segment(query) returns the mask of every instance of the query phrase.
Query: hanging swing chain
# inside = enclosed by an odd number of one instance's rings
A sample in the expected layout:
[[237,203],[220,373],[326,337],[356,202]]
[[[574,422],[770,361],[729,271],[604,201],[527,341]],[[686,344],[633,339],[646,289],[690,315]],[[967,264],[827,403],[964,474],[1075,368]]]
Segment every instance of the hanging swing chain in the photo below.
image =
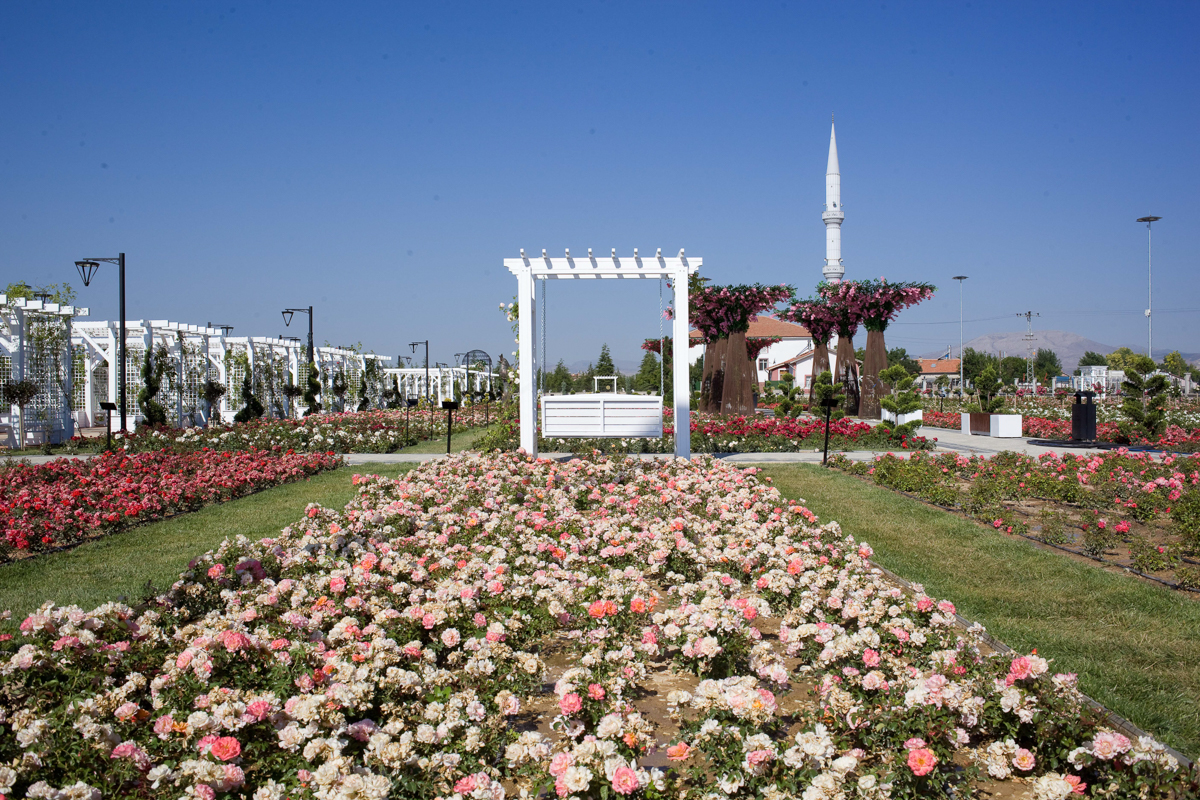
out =
[[665,385],[664,381],[665,359],[665,355],[663,321],[664,316],[663,301],[663,279],[660,275],[659,282],[659,320],[660,335],[659,339],[660,343],[659,359],[660,363],[660,396],[665,398]]
[[547,278],[542,277],[541,313],[542,318],[541,325],[541,342],[540,353],[541,359],[537,362],[540,366],[539,375],[539,389],[541,393],[545,394],[546,382],[546,291],[548,284]]

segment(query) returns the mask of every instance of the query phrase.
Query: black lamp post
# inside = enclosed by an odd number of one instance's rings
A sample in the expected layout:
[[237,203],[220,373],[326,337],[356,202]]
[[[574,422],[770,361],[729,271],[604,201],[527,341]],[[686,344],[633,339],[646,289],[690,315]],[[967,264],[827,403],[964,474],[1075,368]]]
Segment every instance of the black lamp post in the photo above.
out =
[[75,262],[85,287],[89,286],[91,279],[101,262],[118,265],[119,274],[119,348],[118,378],[119,386],[119,409],[121,417],[120,432],[127,433],[126,350],[125,276],[125,255],[122,251],[116,258],[90,258]]
[[313,335],[313,306],[305,308],[293,308],[285,309],[282,313],[285,322],[285,326],[290,326],[294,313],[303,313],[307,314],[309,319],[308,342],[308,359],[309,363],[315,365],[315,355]]
[[417,341],[408,343],[414,355],[417,347],[417,346],[423,344],[425,349],[425,360],[424,358],[426,398],[427,405],[430,401],[429,362],[428,351],[429,343],[427,339],[423,341]]

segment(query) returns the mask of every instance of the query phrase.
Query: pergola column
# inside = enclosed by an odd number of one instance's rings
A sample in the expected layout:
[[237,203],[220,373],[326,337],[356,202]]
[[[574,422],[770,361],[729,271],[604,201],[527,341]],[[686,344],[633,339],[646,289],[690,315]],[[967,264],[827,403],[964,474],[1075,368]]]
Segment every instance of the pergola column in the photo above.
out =
[[690,343],[688,326],[689,308],[688,285],[689,276],[686,269],[682,269],[674,275],[675,310],[672,329],[675,448],[674,454],[678,458],[690,459],[690,395],[688,350]]
[[535,282],[529,269],[525,268],[518,273],[518,322],[520,403],[519,410],[521,447],[534,457],[538,456],[537,441],[537,403],[535,383],[536,369],[533,350],[534,322],[536,311]]

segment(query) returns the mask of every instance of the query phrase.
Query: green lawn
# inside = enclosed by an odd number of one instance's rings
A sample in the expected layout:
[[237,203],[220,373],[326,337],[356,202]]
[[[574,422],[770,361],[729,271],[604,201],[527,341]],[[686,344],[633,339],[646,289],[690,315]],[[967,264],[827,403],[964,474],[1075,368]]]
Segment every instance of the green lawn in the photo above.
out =
[[1188,755],[1200,754],[1200,603],[1183,595],[1036,548],[1024,540],[1009,538],[956,516],[834,470],[803,464],[772,465],[762,470],[788,498],[802,497],[822,521],[838,520],[845,532],[874,547],[876,562],[910,581],[922,583],[931,596],[952,600],[961,615],[984,624],[992,635],[1019,651],[1037,648],[1038,654],[1052,660],[1053,670],[1078,673],[1081,687],[1091,697]]
[[[459,452],[470,448],[491,428],[481,426],[452,435],[451,444],[451,452]],[[428,439],[419,442],[415,445],[396,451],[400,453],[429,454],[446,452],[446,441],[444,436],[432,440]]]
[[341,509],[356,495],[350,478],[355,474],[380,474],[393,478],[416,464],[372,464],[346,467],[322,473],[302,481],[268,489],[249,496],[149,524],[91,542],[68,551],[44,555],[0,567],[0,609],[12,609],[14,622],[18,622],[49,598],[61,605],[75,604],[88,609],[121,597],[134,601],[140,598],[147,581],[160,590],[173,584],[191,559],[215,547],[225,538],[239,534],[254,538],[266,538],[299,519],[310,502]]

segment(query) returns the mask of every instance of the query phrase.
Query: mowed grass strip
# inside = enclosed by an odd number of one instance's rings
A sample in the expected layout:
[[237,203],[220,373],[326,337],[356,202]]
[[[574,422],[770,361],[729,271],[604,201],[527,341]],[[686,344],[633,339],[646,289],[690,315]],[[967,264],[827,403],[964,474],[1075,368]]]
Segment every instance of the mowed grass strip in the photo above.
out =
[[[451,435],[451,452],[459,452],[472,448],[475,443],[487,433],[491,426],[481,426]],[[399,453],[414,454],[434,454],[446,452],[446,440],[444,435],[434,439],[425,439],[412,446],[398,450]],[[418,430],[414,429],[413,433],[420,434]]]
[[836,520],[845,532],[873,546],[876,563],[913,582],[921,583],[932,597],[952,600],[961,615],[983,624],[991,634],[1020,652],[1033,650],[1052,661],[1052,670],[1077,673],[1083,692],[1194,759],[1200,752],[1200,602],[1175,592],[1103,570],[1036,547],[1024,540],[1011,538],[954,515],[836,471],[805,464],[771,465],[762,469],[787,498],[799,498],[825,522]]
[[357,494],[351,478],[355,474],[377,474],[394,478],[417,464],[374,463],[344,467],[247,496],[148,524],[80,545],[74,549],[35,557],[0,567],[0,608],[13,611],[12,627],[47,600],[88,609],[121,598],[136,603],[148,582],[160,591],[173,584],[191,559],[216,547],[223,539],[241,534],[254,540],[269,537],[300,519],[309,502],[340,510]]

